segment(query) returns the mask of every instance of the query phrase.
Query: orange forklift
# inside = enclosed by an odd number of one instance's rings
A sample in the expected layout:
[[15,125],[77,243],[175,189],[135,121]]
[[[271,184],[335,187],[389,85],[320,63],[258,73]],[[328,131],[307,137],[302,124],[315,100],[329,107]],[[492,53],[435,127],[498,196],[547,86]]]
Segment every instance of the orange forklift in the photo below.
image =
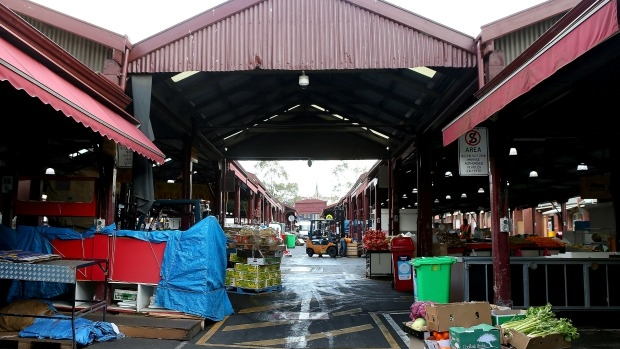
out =
[[339,245],[340,239],[344,239],[345,234],[344,229],[344,223],[342,220],[326,219],[317,219],[311,220],[310,227],[305,243],[307,256],[311,257],[316,254],[321,257],[325,254],[329,255],[332,258],[336,258],[339,254]]

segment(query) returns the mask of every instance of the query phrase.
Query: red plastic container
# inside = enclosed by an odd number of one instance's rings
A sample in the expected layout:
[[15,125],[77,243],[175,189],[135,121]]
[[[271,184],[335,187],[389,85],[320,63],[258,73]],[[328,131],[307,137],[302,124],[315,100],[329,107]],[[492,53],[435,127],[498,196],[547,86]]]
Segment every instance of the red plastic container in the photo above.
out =
[[399,236],[392,239],[390,243],[390,248],[393,260],[393,271],[394,269],[392,287],[398,291],[413,291],[413,276],[412,267],[409,262],[414,256],[415,248],[413,241],[410,237]]

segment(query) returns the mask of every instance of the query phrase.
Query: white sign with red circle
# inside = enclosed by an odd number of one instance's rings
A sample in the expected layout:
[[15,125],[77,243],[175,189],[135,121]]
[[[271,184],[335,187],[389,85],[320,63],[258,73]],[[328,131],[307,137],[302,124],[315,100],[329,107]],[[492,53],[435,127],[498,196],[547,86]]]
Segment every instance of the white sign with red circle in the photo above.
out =
[[462,176],[487,176],[489,172],[488,159],[488,143],[487,128],[475,128],[462,135],[459,139],[459,174]]

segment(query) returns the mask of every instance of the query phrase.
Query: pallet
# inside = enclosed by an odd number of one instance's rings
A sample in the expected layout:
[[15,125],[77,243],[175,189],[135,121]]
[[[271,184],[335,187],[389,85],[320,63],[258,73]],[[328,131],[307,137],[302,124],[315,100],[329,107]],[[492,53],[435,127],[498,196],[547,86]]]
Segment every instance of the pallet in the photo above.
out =
[[18,332],[0,332],[0,348],[15,348],[19,349],[42,348],[48,348],[71,349],[73,348],[73,341],[68,339],[51,339],[29,338],[19,337]]
[[253,295],[265,294],[275,292],[281,292],[283,288],[282,285],[275,285],[277,286],[272,286],[264,288],[258,289],[252,289],[236,287],[231,286],[227,286],[227,292],[234,293],[242,294]]
[[[164,339],[187,341],[191,340],[195,336],[204,328],[204,319],[200,318],[178,318],[184,313],[170,313],[156,312],[158,313],[136,314],[106,314],[106,321],[116,324],[121,332],[128,338],[141,338]],[[89,313],[86,317],[94,321],[100,321],[94,316]]]

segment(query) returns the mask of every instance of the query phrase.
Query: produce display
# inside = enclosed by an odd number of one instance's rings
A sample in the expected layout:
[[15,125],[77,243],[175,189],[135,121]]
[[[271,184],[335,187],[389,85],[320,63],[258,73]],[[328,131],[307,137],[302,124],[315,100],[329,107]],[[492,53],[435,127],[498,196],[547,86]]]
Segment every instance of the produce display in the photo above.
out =
[[446,244],[448,248],[462,248],[466,245],[462,242],[457,234],[455,234],[448,232],[437,232],[436,235],[438,242]]
[[388,250],[389,246],[389,240],[386,236],[386,232],[379,230],[368,230],[364,232],[362,239],[363,248],[370,250],[377,250],[379,251],[384,250]]
[[[410,321],[403,323],[403,330],[424,342],[426,348],[438,349],[449,348],[483,348],[498,347],[500,339],[502,344],[516,348],[566,348],[570,346],[570,342],[580,337],[576,327],[572,325],[571,320],[564,318],[557,318],[550,304],[543,306],[531,307],[526,310],[516,310],[487,303],[481,307],[471,309],[471,302],[442,304],[425,301],[416,301],[411,306]],[[497,346],[486,345],[498,341]],[[489,306],[488,314],[484,314]],[[531,347],[529,343],[536,344]],[[485,342],[484,346],[479,345]]]
[[[227,236],[227,240],[233,244],[240,245],[274,246],[282,244],[283,242],[281,235],[275,229],[268,227],[248,226],[244,226],[240,228],[228,228],[224,230]],[[232,248],[235,246],[230,244]]]
[[511,236],[509,240],[511,246],[515,247],[528,248],[541,248],[560,249],[565,247],[565,244],[561,241],[550,237],[530,236]]
[[567,342],[579,338],[579,334],[576,327],[574,327],[569,319],[563,318],[557,318],[551,309],[551,304],[538,307],[531,307],[526,310],[526,315],[524,319],[511,321],[506,322],[500,325],[506,335],[510,336],[510,329],[524,334],[530,337],[540,337],[555,334],[562,335]]

